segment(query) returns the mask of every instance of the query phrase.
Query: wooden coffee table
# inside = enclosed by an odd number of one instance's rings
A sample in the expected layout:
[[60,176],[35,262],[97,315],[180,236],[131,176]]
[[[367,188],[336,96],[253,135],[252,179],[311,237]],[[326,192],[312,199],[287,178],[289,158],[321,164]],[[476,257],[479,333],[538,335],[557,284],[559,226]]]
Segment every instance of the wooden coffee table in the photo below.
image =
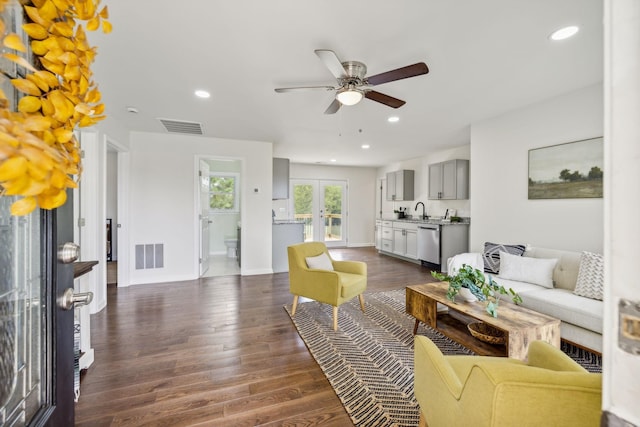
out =
[[[500,300],[497,319],[486,312],[485,302],[466,302],[458,295],[455,303],[446,298],[448,283],[444,282],[437,282],[410,286],[406,287],[406,312],[417,319],[413,330],[416,334],[420,320],[450,338],[480,355],[505,356],[525,360],[527,355],[528,345],[531,341],[540,340],[546,341],[559,348],[560,344],[560,320],[525,308],[512,303],[507,295]],[[478,320],[504,331],[506,336],[506,345],[493,345],[482,341],[472,336],[467,328],[467,324]],[[438,313],[438,303],[448,307],[447,312]]]

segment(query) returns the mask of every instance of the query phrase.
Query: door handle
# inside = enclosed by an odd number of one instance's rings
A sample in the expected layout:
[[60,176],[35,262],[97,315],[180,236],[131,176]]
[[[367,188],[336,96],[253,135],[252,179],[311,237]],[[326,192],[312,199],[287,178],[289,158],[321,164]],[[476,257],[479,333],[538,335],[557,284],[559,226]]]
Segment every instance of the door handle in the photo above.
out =
[[57,258],[61,263],[66,264],[73,263],[78,259],[80,250],[80,246],[72,242],[66,242],[58,247]]
[[75,293],[73,288],[67,288],[64,292],[62,296],[58,300],[58,306],[64,310],[71,310],[72,308],[90,304],[93,299],[93,292],[79,293]]

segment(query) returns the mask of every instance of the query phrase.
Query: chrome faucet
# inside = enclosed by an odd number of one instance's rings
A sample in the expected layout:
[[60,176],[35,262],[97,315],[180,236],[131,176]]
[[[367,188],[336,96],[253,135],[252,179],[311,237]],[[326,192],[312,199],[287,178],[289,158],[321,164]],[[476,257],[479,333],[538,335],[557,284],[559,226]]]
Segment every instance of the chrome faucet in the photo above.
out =
[[414,211],[417,211],[418,207],[418,205],[422,205],[422,214],[421,219],[425,220],[429,218],[428,217],[425,212],[425,206],[423,202],[418,202],[415,207]]

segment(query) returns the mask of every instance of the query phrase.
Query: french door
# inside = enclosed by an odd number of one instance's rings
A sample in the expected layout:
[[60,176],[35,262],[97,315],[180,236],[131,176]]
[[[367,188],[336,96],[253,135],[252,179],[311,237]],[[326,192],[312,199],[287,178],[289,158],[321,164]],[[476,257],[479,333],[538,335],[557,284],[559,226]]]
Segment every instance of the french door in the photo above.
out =
[[303,220],[305,224],[305,241],[323,241],[328,246],[347,246],[347,212],[346,208],[347,190],[347,181],[329,180],[291,180],[293,198],[290,198],[292,205],[290,209],[294,214],[295,219]]
[[62,309],[66,296],[72,306],[73,273],[74,245],[66,246],[66,254],[58,253],[64,242],[71,242],[73,235],[73,211],[72,192],[68,191],[68,200],[64,206],[53,211],[36,211],[25,217],[10,216],[9,209],[15,198],[0,196],[0,425],[59,426],[72,426],[74,422],[74,332],[73,309]]

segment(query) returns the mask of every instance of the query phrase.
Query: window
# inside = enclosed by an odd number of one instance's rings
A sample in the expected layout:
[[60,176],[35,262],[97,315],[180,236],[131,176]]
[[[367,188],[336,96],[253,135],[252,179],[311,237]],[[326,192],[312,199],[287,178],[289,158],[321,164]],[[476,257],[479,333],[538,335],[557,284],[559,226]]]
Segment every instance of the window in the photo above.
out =
[[239,212],[239,202],[237,192],[238,187],[239,175],[232,173],[214,173],[210,175],[209,192],[210,208],[212,212],[225,213]]

